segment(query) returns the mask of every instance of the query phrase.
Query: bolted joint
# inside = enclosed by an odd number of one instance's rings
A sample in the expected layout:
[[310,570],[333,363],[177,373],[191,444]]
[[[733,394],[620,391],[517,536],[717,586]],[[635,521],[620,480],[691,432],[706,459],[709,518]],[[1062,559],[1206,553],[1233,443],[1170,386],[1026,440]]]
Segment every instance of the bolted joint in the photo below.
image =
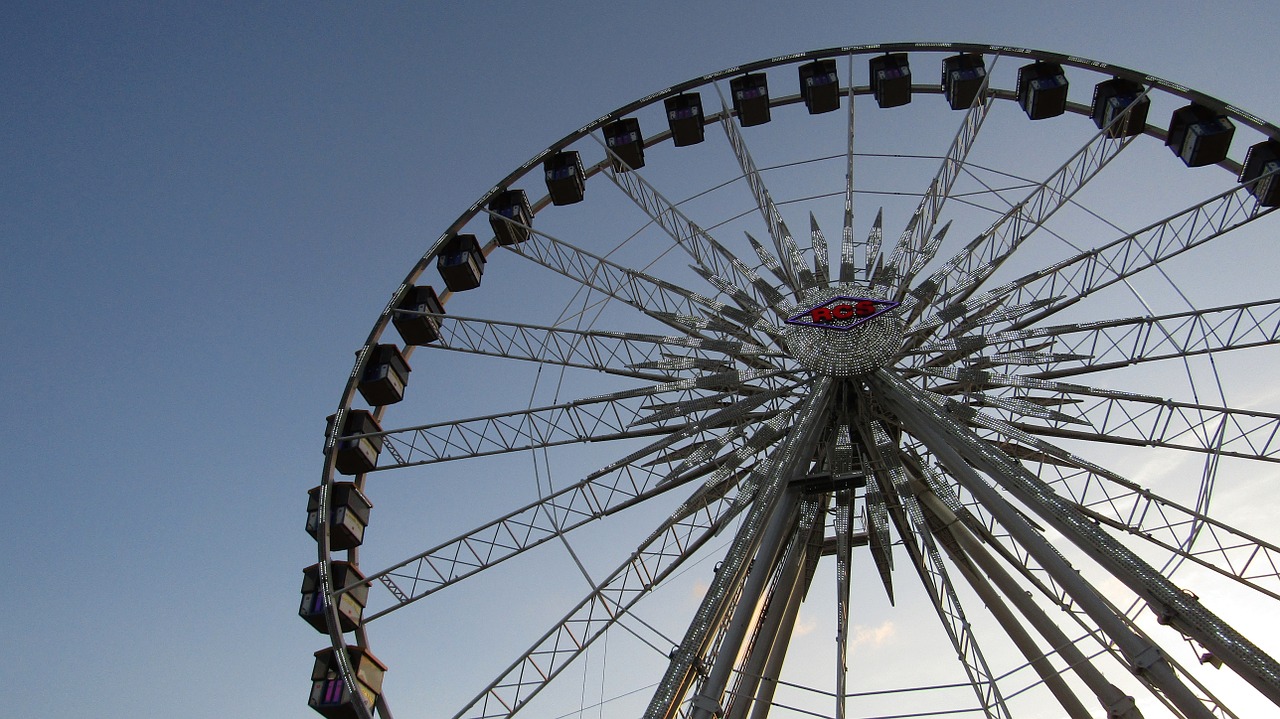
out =
[[692,700],[692,707],[699,712],[704,712],[712,716],[721,717],[724,715],[724,709],[718,701],[702,694],[697,694]]
[[1131,667],[1132,671],[1136,674],[1142,674],[1148,671],[1152,667],[1165,661],[1164,653],[1156,645],[1149,645],[1132,658]]
[[1164,604],[1152,604],[1148,606],[1156,616],[1157,622],[1162,625],[1171,627],[1179,632],[1186,637],[1192,636],[1192,633],[1188,626],[1182,619],[1181,615],[1173,608]]
[[1107,719],[1142,719],[1142,715],[1137,708],[1136,703],[1133,697],[1128,695],[1122,695],[1106,705]]

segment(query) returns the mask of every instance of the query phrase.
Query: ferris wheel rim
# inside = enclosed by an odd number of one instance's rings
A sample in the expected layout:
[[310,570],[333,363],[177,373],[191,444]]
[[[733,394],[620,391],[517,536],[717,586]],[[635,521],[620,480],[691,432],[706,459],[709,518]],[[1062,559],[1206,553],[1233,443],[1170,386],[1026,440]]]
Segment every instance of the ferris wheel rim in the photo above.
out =
[[[614,120],[675,95],[747,72],[795,64],[808,60],[869,55],[891,52],[923,52],[941,54],[953,52],[971,52],[1057,62],[1064,65],[1140,82],[1150,87],[1222,112],[1232,119],[1255,129],[1273,139],[1280,140],[1280,127],[1236,106],[1170,81],[1121,66],[1050,51],[991,44],[934,42],[900,42],[843,46],[784,55],[733,66],[673,85],[621,106],[557,140],[519,166],[484,193],[440,235],[401,283],[401,288],[413,282],[428,266],[447,238],[455,234],[481,211],[485,203],[503,189],[532,172],[548,155],[565,148]],[[382,333],[390,316],[390,302],[365,344],[372,345]],[[771,107],[801,102],[800,95],[769,98]],[[937,85],[926,84],[912,87],[913,92],[942,93]],[[1016,101],[1016,92],[997,91],[996,98]],[[659,142],[669,138],[669,133],[660,132],[645,141]],[[869,94],[869,86],[844,89],[854,94]],[[1081,106],[1068,103],[1068,112],[1087,114]],[[349,403],[354,391],[354,382],[348,389],[344,403]],[[545,198],[535,205],[535,210],[547,204]],[[593,166],[592,172],[599,172],[599,166]],[[1143,131],[1157,130],[1153,125]]]
[[[1224,103],[1186,88],[1123,68],[1054,53],[991,45],[935,43],[890,43],[885,44],[849,46],[776,57],[729,68],[670,87],[623,106],[568,135],[527,161],[487,192],[452,224],[428,250],[406,277],[384,310],[359,355],[348,381],[341,406],[328,434],[326,444],[330,448],[340,437],[341,417],[352,408],[358,379],[368,358],[369,350],[378,342],[389,323],[396,300],[427,268],[449,238],[482,213],[485,203],[500,191],[532,172],[544,158],[586,137],[595,130],[640,108],[660,102],[665,98],[747,72],[820,59],[901,51],[938,53],[979,52],[1053,61],[1119,77],[1139,79],[1151,87],[1218,109],[1273,138],[1280,138],[1280,130]],[[334,615],[330,617],[330,634],[335,650],[349,645]],[[322,487],[329,487],[337,480],[332,453],[327,450]],[[333,562],[326,532],[317,543],[321,566],[326,568]],[[800,102],[798,95],[770,98],[770,108]],[[322,490],[320,511],[323,517],[328,517],[327,492]],[[843,88],[842,95],[864,94],[868,89]],[[645,139],[646,144],[667,139],[663,132]],[[996,99],[1017,99],[1006,92],[994,91]],[[362,626],[357,632],[357,642],[364,646],[365,640]],[[593,166],[592,174],[602,171],[605,162]],[[548,202],[545,198],[536,205],[535,212]],[[928,85],[912,89],[929,93]],[[1078,106],[1070,109],[1084,115]],[[708,125],[718,118],[708,116]],[[374,415],[381,416],[382,407]],[[331,615],[337,610],[330,606]]]

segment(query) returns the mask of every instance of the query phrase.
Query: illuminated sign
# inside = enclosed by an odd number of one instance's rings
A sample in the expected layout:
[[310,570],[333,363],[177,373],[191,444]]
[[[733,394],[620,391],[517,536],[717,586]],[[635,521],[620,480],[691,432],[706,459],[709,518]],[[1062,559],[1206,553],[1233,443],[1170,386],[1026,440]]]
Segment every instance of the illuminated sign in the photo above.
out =
[[800,311],[786,318],[786,324],[806,326],[841,331],[846,331],[858,326],[897,307],[901,303],[893,301],[873,298],[846,296],[841,295],[829,298],[816,305]]

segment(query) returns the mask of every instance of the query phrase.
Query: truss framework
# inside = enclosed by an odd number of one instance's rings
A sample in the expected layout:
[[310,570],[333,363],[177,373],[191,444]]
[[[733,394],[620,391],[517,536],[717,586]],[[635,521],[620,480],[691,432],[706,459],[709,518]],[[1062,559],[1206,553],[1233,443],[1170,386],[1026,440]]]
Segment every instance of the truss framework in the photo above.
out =
[[[1209,513],[1206,498],[1220,457],[1279,462],[1280,413],[1117,391],[1095,380],[1118,368],[1274,345],[1280,332],[1280,299],[1069,324],[1047,322],[1067,308],[1268,215],[1251,185],[1237,185],[1151,224],[993,288],[987,282],[1116,158],[1136,138],[1116,136],[1122,112],[973,240],[947,255],[946,203],[973,201],[955,191],[995,100],[1013,96],[984,82],[898,240],[885,248],[883,217],[878,214],[864,243],[854,241],[854,97],[870,89],[848,84],[843,223],[837,268],[831,267],[827,237],[811,212],[807,249],[800,246],[727,101],[707,123],[720,125],[770,242],[739,252],[701,227],[596,133],[630,109],[597,120],[525,165],[523,171],[588,134],[604,146],[604,159],[592,167],[693,261],[692,269],[711,289],[690,289],[484,208],[490,192],[423,259],[432,260],[446,238],[476,217],[529,235],[523,242],[486,245],[547,269],[602,304],[615,300],[667,332],[583,329],[428,312],[441,336],[422,353],[459,352],[610,375],[640,386],[538,407],[362,434],[339,433],[370,352],[362,349],[342,407],[331,424],[317,524],[322,594],[334,647],[365,646],[370,623],[553,540],[567,541],[575,531],[670,493],[683,497],[674,511],[621,563],[454,716],[484,718],[514,716],[710,543],[733,528],[728,549],[648,703],[646,719],[762,719],[769,713],[798,611],[824,555],[835,555],[837,652],[833,716],[847,717],[851,581],[855,547],[867,546],[892,602],[894,555],[908,559],[972,688],[977,710],[989,717],[1010,717],[1002,671],[987,659],[962,604],[956,572],[991,611],[1050,693],[1073,719],[1090,716],[1077,692],[1082,685],[1114,718],[1139,719],[1134,699],[1107,679],[1116,666],[1131,674],[1171,712],[1183,717],[1234,717],[1228,707],[1070,563],[1084,557],[1180,633],[1280,706],[1280,664],[1143,558],[1149,552],[1209,569],[1257,595],[1280,601],[1280,548]],[[378,464],[354,479],[360,488],[413,468],[517,452],[538,456],[572,445],[622,447],[626,454],[475,529],[339,586],[332,575],[332,487],[336,451],[364,439],[387,451]],[[908,334],[889,365],[870,374],[830,377],[810,373],[792,357],[780,322],[809,291],[832,291],[835,282],[895,297]],[[1054,442],[1191,451],[1209,457],[1196,506],[1160,495]],[[378,592],[348,642],[336,607],[375,581]],[[645,98],[629,110],[694,87],[719,88],[724,72]],[[351,656],[339,651],[336,668],[351,697],[359,692]],[[1079,59],[989,46],[986,52],[1082,65]],[[385,696],[373,705],[351,704],[356,717],[391,719]],[[1275,127],[1196,95],[1275,139]],[[1076,546],[1071,562],[1046,537],[1046,527]],[[1178,92],[1161,81],[1141,75],[1144,92]],[[1090,68],[1137,81],[1131,72],[1095,63]],[[826,57],[819,54],[767,61],[773,64]],[[386,326],[397,293],[368,344]],[[774,99],[775,107],[801,102],[795,96]]]

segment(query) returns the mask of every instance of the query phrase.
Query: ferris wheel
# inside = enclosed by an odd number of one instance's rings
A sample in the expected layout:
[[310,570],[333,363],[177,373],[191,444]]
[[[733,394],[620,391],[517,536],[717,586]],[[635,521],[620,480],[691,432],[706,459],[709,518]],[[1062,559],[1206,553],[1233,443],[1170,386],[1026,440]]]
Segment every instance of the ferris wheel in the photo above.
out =
[[1263,380],[1280,338],[1280,306],[1268,268],[1280,195],[1280,129],[1217,99],[1129,69],[1051,52],[978,44],[901,43],[833,48],[762,60],[692,79],[632,102],[567,135],[501,179],[439,236],[391,294],[362,347],[327,430],[322,483],[309,492],[307,529],[318,543],[318,562],[304,571],[300,614],[328,639],[315,656],[309,705],[326,717],[642,716],[648,719],[801,717],[1251,717],[1248,707],[1280,705],[1280,637],[1268,617],[1280,596],[1280,551],[1266,487],[1280,458],[1280,400]]

